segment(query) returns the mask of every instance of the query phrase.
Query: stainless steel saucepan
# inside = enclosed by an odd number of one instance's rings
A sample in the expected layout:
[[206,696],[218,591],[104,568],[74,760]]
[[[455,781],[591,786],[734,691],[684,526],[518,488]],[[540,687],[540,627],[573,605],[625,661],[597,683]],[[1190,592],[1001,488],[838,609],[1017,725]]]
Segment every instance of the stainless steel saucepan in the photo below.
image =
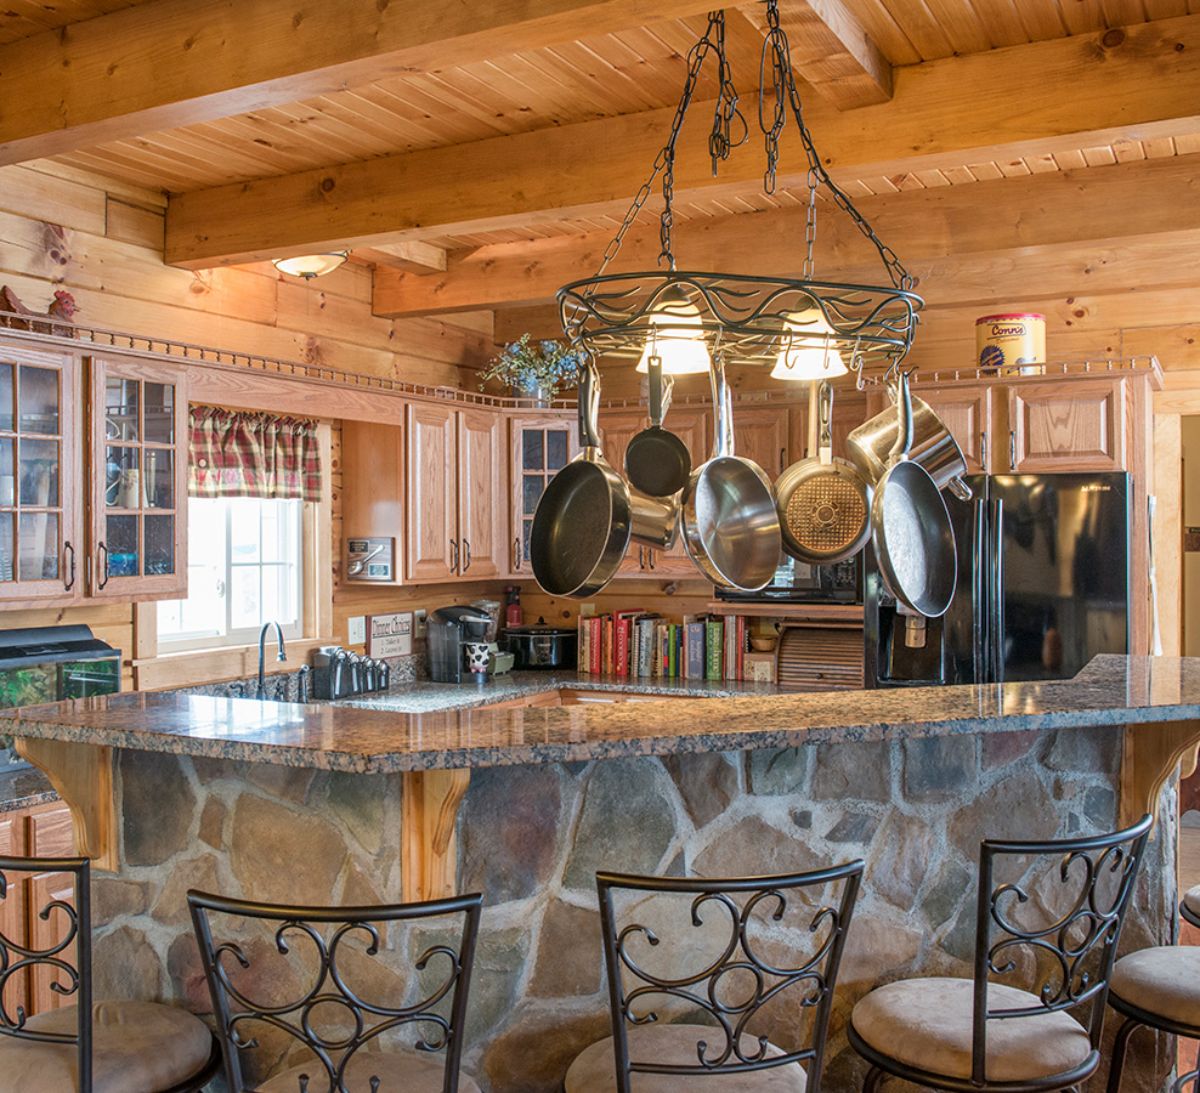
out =
[[920,464],[906,457],[912,440],[912,412],[907,374],[898,377],[897,418],[897,437],[884,474],[876,485],[872,508],[872,540],[883,583],[901,605],[926,618],[941,617],[951,605],[957,581],[957,554],[953,528],[943,497],[932,477]]
[[704,575],[716,585],[746,591],[758,591],[770,582],[779,564],[782,551],[780,524],[769,477],[754,461],[735,456],[732,416],[732,402],[720,357],[715,355],[710,375],[713,394],[715,439],[712,457],[691,474],[682,495],[681,527],[687,553]]
[[631,538],[632,517],[630,493],[623,478],[604,460],[598,435],[599,379],[594,361],[589,361],[581,370],[578,396],[581,453],[553,477],[537,505],[531,530],[530,551],[533,574],[542,590],[552,596],[583,597],[594,595],[606,586],[618,570]]
[[[968,468],[960,447],[939,416],[928,403],[910,392],[913,436],[908,453],[908,460],[922,466],[934,480],[939,489],[947,489],[962,501],[970,500],[973,493],[964,480]],[[899,436],[898,412],[890,407],[856,428],[848,436],[846,445],[849,458],[865,478],[872,483],[878,482],[884,475]],[[888,394],[894,403],[898,401],[898,387],[888,387]]]

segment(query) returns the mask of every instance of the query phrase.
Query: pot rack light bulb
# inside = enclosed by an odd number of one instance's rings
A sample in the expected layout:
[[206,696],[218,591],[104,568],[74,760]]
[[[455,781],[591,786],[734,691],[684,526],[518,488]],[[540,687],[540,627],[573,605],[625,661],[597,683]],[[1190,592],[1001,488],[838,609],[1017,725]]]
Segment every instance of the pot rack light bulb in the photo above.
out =
[[846,374],[848,370],[840,352],[831,345],[830,336],[836,337],[837,333],[819,309],[814,308],[790,315],[785,322],[785,336],[770,376],[774,379],[789,381],[809,381],[829,379]]
[[647,373],[649,359],[656,355],[661,358],[663,375],[707,374],[712,366],[704,331],[701,313],[682,290],[674,291],[668,290],[653,307],[649,319],[651,329],[636,369],[638,373]]
[[297,256],[273,260],[273,266],[283,274],[309,280],[332,272],[341,266],[349,257],[349,252],[344,250],[318,254]]

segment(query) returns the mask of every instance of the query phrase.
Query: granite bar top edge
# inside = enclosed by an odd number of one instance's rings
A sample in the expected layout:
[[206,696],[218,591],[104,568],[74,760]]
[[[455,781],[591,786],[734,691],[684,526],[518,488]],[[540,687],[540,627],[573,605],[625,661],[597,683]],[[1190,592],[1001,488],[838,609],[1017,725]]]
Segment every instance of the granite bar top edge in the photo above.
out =
[[59,796],[43,772],[34,768],[0,772],[0,815],[58,801]]
[[1107,657],[1094,663],[1077,680],[904,691],[830,692],[686,700],[664,696],[665,701],[411,714],[329,705],[318,707],[177,695],[134,693],[0,712],[6,729],[14,734],[136,750],[355,773],[376,773],[508,766],[637,756],[747,750],[952,735],[1045,730],[1200,719],[1200,659]]

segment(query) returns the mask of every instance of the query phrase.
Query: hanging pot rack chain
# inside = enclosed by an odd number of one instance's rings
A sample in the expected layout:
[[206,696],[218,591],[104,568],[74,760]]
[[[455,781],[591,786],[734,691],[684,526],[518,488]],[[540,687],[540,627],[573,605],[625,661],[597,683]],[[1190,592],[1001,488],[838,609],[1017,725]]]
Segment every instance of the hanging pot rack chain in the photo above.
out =
[[[706,31],[689,52],[686,80],[673,119],[668,139],[654,161],[651,172],[634,197],[617,232],[606,248],[596,278],[603,277],[609,265],[619,252],[626,236],[652,194],[659,177],[663,178],[664,207],[660,217],[660,251],[657,261],[672,270],[676,269],[673,241],[674,163],[678,138],[695,94],[703,67],[710,51],[717,54],[719,88],[709,146],[714,177],[720,161],[727,160],[732,149],[745,141],[748,131],[740,110],[725,47],[725,14],[722,9],[709,13]],[[741,120],[743,134],[739,140],[732,141],[734,120]]]
[[[833,180],[822,162],[804,118],[802,102],[791,63],[788,38],[780,23],[777,0],[766,0],[767,29],[761,71],[765,77],[768,50],[771,54],[772,83],[776,105],[775,123],[769,130],[764,127],[767,143],[768,169],[765,183],[768,193],[774,192],[779,137],[782,131],[783,97],[785,90],[808,161],[808,210],[806,216],[806,244],[805,279],[811,278],[816,234],[816,188],[824,184],[836,206],[844,212],[876,249],[894,287],[907,292],[913,288],[914,280],[893,250],[880,239],[867,219],[856,207],[848,196]],[[761,125],[763,92],[760,91],[760,121]],[[760,88],[766,86],[760,77]]]

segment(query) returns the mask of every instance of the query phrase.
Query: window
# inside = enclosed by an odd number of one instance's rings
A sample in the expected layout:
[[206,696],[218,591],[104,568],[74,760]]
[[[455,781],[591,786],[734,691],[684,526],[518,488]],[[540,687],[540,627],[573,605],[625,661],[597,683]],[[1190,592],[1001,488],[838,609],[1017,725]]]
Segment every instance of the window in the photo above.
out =
[[165,601],[158,604],[158,636],[160,645],[179,649],[251,644],[265,621],[278,621],[289,638],[303,635],[303,587],[302,582],[303,502],[296,500],[221,499],[191,498],[188,502],[188,596],[186,600]]

